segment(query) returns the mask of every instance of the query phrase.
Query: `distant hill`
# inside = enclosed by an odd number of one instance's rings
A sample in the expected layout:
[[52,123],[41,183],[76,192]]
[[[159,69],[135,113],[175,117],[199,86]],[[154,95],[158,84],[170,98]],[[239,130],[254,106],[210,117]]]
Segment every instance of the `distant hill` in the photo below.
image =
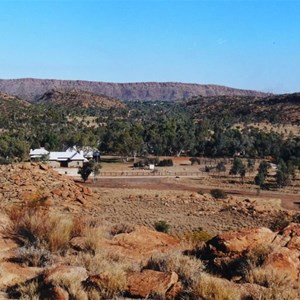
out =
[[35,101],[38,103],[57,104],[65,106],[86,108],[93,107],[108,109],[109,108],[124,108],[126,105],[119,100],[103,95],[97,95],[89,92],[77,90],[74,89],[70,90],[55,89],[47,92]]
[[27,107],[27,106],[31,105],[30,103],[17,97],[9,95],[5,93],[0,92],[0,109],[2,114],[8,112],[8,110],[11,111],[16,109],[17,108]]
[[220,116],[220,117],[229,116],[238,118],[242,121],[246,121],[248,119],[254,121],[264,121],[264,120],[281,123],[290,122],[300,123],[300,93],[293,93],[295,94],[271,95],[265,97],[245,96],[223,96],[205,97],[199,96],[190,98],[182,103],[191,111],[194,116],[198,119]]
[[0,80],[0,91],[13,95],[15,95],[23,99],[33,102],[37,101],[43,95],[47,92],[54,89],[74,89],[89,92],[100,95],[105,95],[122,100],[132,100],[151,101],[156,100],[171,101],[200,95],[205,96],[234,95],[262,97],[267,95],[257,91],[236,89],[228,87],[216,85],[186,84],[188,83],[158,82],[124,83],[110,83],[102,82],[61,80],[33,79],[28,78],[26,79],[20,79]]

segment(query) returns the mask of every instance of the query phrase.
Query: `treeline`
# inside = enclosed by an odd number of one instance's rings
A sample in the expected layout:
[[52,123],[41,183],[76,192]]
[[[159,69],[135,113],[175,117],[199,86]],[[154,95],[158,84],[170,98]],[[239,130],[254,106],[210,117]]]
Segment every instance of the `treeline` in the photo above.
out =
[[[268,133],[253,127],[246,127],[240,130],[231,128],[235,120],[230,118],[217,116],[199,120],[194,119],[190,111],[181,104],[158,102],[145,103],[140,102],[128,103],[126,109],[83,109],[79,108],[73,109],[59,106],[41,105],[33,105],[29,107],[15,108],[0,117],[0,158],[2,162],[14,160],[26,160],[30,149],[43,146],[50,150],[62,150],[74,145],[96,147],[103,153],[127,156],[142,156],[151,155],[155,156],[168,155],[172,156],[179,155],[218,157],[231,157],[238,154],[244,157],[253,158],[270,157],[276,161],[282,160],[286,162],[290,161],[295,165],[300,166],[300,137],[291,137],[285,140],[280,134],[273,132]],[[93,117],[93,122],[89,121],[89,117]]]

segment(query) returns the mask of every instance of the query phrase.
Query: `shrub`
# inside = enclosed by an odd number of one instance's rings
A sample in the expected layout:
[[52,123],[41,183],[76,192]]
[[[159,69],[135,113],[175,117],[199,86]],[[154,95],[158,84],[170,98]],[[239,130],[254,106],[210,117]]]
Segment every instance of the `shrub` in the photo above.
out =
[[170,225],[165,221],[162,220],[155,222],[154,226],[155,230],[160,231],[158,232],[168,233],[169,231]]
[[212,189],[210,192],[211,196],[215,198],[216,199],[226,199],[227,197],[227,193],[224,191],[220,189]]
[[15,258],[17,261],[28,266],[33,267],[44,267],[53,263],[53,257],[50,251],[46,249],[39,245],[38,246],[22,247],[18,249]]
[[88,295],[88,299],[115,299],[114,297],[124,291],[126,287],[126,273],[132,271],[140,272],[141,266],[136,264],[136,265],[131,262],[126,262],[121,258],[116,255],[112,255],[112,253],[104,251],[98,251],[94,256],[90,253],[80,253],[75,257],[70,258],[71,262],[76,265],[82,266],[87,269],[90,275],[98,275],[101,271],[101,282],[98,284],[93,284],[93,282],[86,282],[85,289]]
[[7,211],[11,221],[10,228],[8,228],[9,234],[19,240],[24,246],[29,247],[33,245],[41,244],[48,250],[53,252],[60,251],[65,251],[68,247],[73,227],[72,219],[64,215],[52,212],[52,213],[40,206],[36,207],[28,206],[29,205],[17,209],[14,207]]
[[228,281],[223,279],[218,278],[204,273],[202,273],[198,280],[192,289],[193,299],[217,300],[234,300],[241,299],[241,293],[238,287],[236,287]]
[[282,299],[289,300],[298,299],[297,294],[293,287],[293,280],[288,273],[281,270],[277,270],[273,268],[263,268],[259,267],[252,270],[249,274],[248,279],[250,283],[254,283],[265,287],[261,296],[261,299],[265,300],[274,299]]
[[83,246],[85,251],[90,252],[95,254],[99,247],[99,241],[104,239],[105,233],[105,232],[103,228],[99,227],[87,227],[83,232],[84,240],[84,244]]
[[9,289],[8,291],[11,297],[15,298],[17,295],[18,299],[25,300],[38,300],[40,299],[40,295],[39,290],[40,289],[38,280],[37,279],[33,279],[33,280],[28,281],[21,284],[15,287]]
[[278,231],[282,229],[287,226],[290,222],[294,221],[292,217],[290,215],[283,211],[279,211],[274,217],[271,222],[269,226],[269,228],[273,231]]
[[141,160],[141,161],[136,162],[133,164],[134,168],[144,168],[145,166],[145,161]]
[[69,294],[69,298],[72,299],[87,299],[86,294],[81,283],[82,277],[81,275],[76,272],[72,272],[74,273],[69,273],[68,276],[63,275],[65,274],[60,274],[56,276],[52,279],[51,284],[54,286],[58,286],[64,289]]
[[206,242],[214,237],[213,236],[211,233],[210,233],[206,231],[201,228],[197,230],[195,230],[185,235],[185,238],[190,241],[194,244],[203,243],[201,242]]
[[185,255],[178,251],[173,251],[175,252],[164,254],[158,252],[152,255],[150,259],[149,259],[145,268],[163,272],[176,272],[185,289],[189,289],[198,279],[200,275],[204,268],[202,261],[193,257]]
[[160,160],[158,166],[162,167],[166,167],[164,166],[168,167],[173,166],[173,160],[171,159],[165,159],[161,161]]

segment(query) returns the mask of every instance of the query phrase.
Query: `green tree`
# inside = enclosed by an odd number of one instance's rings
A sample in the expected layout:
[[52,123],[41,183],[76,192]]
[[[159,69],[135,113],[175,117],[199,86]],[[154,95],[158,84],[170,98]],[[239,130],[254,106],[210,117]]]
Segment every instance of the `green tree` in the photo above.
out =
[[84,162],[82,167],[79,167],[78,171],[78,175],[79,173],[84,182],[86,182],[86,181],[90,175],[93,171],[93,162],[91,161],[88,162]]
[[264,174],[259,172],[255,177],[254,182],[255,180],[255,184],[259,186],[260,189],[264,184],[265,180],[265,178]]
[[269,163],[265,161],[261,161],[258,170],[258,172],[254,179],[255,184],[259,186],[258,194],[260,190],[263,186],[264,186],[266,178],[268,175],[268,171],[270,167],[270,163]]
[[233,162],[233,164],[230,170],[229,174],[232,175],[240,175],[241,179],[242,177],[242,182],[244,182],[244,178],[246,173],[246,169],[244,164],[243,163],[241,159],[236,157]]
[[283,160],[280,160],[277,167],[276,178],[276,182],[277,184],[280,188],[285,186],[289,184],[292,178],[294,177],[295,173],[295,169],[294,165],[290,162],[289,161],[287,165]]
[[216,165],[216,169],[220,174],[220,172],[224,172],[225,174],[226,170],[226,167],[224,163],[225,162],[218,162],[217,167]]
[[255,159],[253,159],[249,158],[247,161],[247,169],[249,172],[253,172],[254,171],[255,163]]

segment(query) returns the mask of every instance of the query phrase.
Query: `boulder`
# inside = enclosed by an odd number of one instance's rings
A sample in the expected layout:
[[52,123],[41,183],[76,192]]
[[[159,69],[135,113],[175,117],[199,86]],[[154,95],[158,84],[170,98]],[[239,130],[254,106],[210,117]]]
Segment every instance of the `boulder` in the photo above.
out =
[[112,252],[120,256],[135,262],[141,263],[145,262],[150,258],[153,253],[158,251],[164,253],[168,252],[180,246],[180,241],[177,239],[167,234],[151,230],[146,227],[142,226],[137,226],[133,232],[120,234],[114,236],[112,240],[104,240],[99,243],[104,243],[103,247]]
[[281,248],[269,254],[265,262],[264,267],[267,268],[276,269],[282,272],[283,273],[288,274],[289,277],[295,280],[298,280],[299,276],[300,268],[300,261],[299,259],[300,255],[300,251],[295,249],[291,249],[284,247]]
[[70,281],[76,280],[76,281],[80,282],[85,281],[88,277],[87,271],[85,268],[72,266],[60,265],[62,266],[57,266],[44,271],[42,275],[44,283],[48,285],[54,285],[52,286],[60,285],[59,283],[65,280]]
[[129,273],[127,277],[127,287],[126,292],[132,297],[140,297],[145,298],[151,295],[161,295],[165,297],[172,288],[176,285],[177,291],[178,293],[178,275],[174,272],[169,273],[165,272],[161,272],[150,270],[143,270],[141,273],[137,272]]
[[275,238],[273,242],[274,245],[277,245],[282,247],[286,247],[290,249],[296,249],[300,250],[300,224],[292,223],[286,227],[279,231]]
[[247,229],[243,229],[237,232],[228,232],[218,235],[206,243],[210,253],[211,252],[214,256],[223,256],[224,253],[240,253],[247,250],[250,250],[260,245],[264,245],[272,243],[277,234],[273,232],[270,229],[262,227],[263,228]]

